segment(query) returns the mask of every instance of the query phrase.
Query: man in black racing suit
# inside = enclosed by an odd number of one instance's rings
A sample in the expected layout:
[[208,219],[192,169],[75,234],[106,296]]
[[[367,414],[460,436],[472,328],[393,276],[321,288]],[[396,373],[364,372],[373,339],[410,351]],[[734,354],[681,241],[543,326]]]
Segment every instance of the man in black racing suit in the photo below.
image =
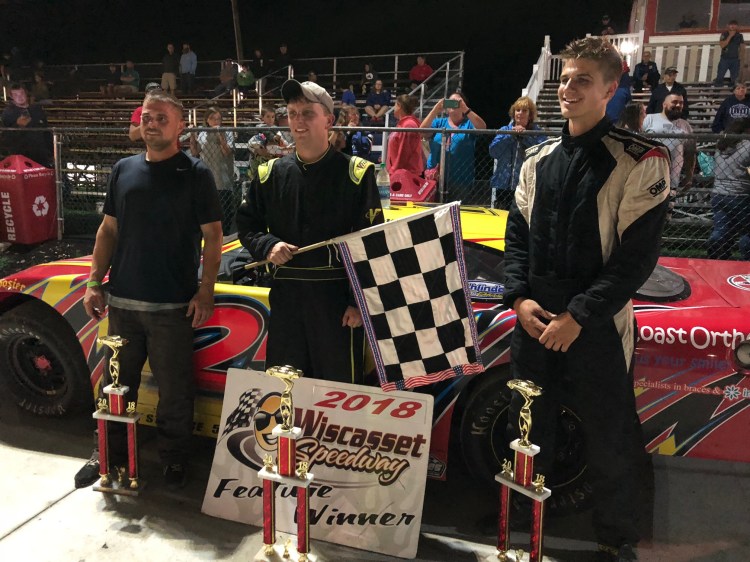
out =
[[[587,472],[594,488],[594,524],[601,560],[637,560],[633,546],[638,540],[636,521],[639,464],[644,454],[630,371],[635,342],[633,306],[630,299],[656,266],[669,193],[669,156],[663,145],[613,127],[605,117],[606,104],[615,91],[621,70],[621,57],[605,39],[589,38],[572,42],[562,53],[564,62],[558,94],[563,115],[567,120],[562,136],[528,149],[508,222],[505,252],[505,303],[518,313],[511,346],[512,377],[531,380],[543,388],[543,394],[533,404],[531,441],[541,446],[538,472],[550,474],[561,396],[570,397],[580,418],[586,441]],[[508,432],[518,434],[516,421],[523,401],[517,394],[511,402]]]
[[328,144],[328,134],[333,122],[333,101],[323,88],[314,83],[289,80],[282,87],[282,94],[287,104],[289,121],[296,148],[294,153],[259,166],[258,174],[237,214],[239,238],[255,260],[270,260],[276,267],[270,293],[271,316],[266,349],[266,366],[290,365],[303,371],[305,376],[354,383],[363,383],[364,335],[360,313],[356,306],[346,273],[334,247],[328,246],[294,255],[299,248],[382,223],[383,219],[372,163],[337,152]]

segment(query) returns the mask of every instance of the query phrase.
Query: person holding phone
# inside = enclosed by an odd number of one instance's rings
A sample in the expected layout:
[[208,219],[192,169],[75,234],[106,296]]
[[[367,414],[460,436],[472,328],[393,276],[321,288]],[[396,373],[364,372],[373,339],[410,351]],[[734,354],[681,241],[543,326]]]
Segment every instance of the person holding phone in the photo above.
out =
[[19,83],[12,83],[10,87],[11,100],[6,106],[2,113],[2,127],[17,129],[17,131],[7,132],[5,136],[8,147],[11,153],[22,155],[45,167],[54,168],[52,136],[49,131],[37,130],[49,127],[46,114],[40,105],[30,103],[26,87]]
[[[474,160],[475,136],[463,132],[470,129],[486,129],[486,122],[468,106],[465,95],[457,91],[447,99],[438,101],[421,124],[420,128],[453,129],[457,132],[447,133],[446,161],[442,164],[445,168],[444,172],[445,184],[442,188],[448,191],[448,200],[469,203],[478,198],[472,194],[474,183]],[[440,156],[444,133],[426,134],[430,149],[430,154],[427,163],[427,170],[433,170],[434,175],[439,177]],[[448,117],[438,117],[444,110]]]

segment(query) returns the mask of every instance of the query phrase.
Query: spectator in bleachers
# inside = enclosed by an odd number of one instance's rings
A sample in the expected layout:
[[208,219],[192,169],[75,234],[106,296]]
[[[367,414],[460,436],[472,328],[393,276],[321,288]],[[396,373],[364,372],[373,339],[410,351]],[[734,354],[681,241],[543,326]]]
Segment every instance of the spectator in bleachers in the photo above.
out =
[[[403,169],[416,175],[421,175],[425,168],[425,159],[420,134],[415,132],[394,132],[388,139],[388,146],[386,166],[387,170],[391,175],[397,170]],[[413,115],[418,103],[418,98],[404,93],[396,98],[393,115],[398,119],[397,128],[420,128],[421,122]]]
[[661,112],[663,108],[663,103],[667,96],[673,93],[682,97],[683,102],[682,119],[689,120],[689,112],[687,92],[684,86],[676,81],[678,71],[676,67],[672,66],[665,69],[663,78],[663,82],[653,89],[647,107],[647,114],[657,114]]
[[410,85],[410,89],[413,90],[428,78],[435,71],[426,63],[426,59],[424,55],[417,55],[417,64],[411,68],[409,73]]
[[[215,182],[222,208],[222,230],[224,235],[228,235],[231,231],[232,224],[236,212],[237,204],[234,188],[234,133],[230,131],[215,132],[209,131],[202,131],[196,134],[195,132],[190,134],[190,150],[192,155],[201,159],[211,171]],[[205,110],[204,117],[204,127],[218,128],[222,126],[222,117],[221,110],[216,107],[210,107]]]
[[120,80],[121,74],[120,70],[116,64],[110,62],[104,84],[100,86],[100,91],[103,97],[114,98],[115,96],[115,88],[121,84]]
[[612,35],[616,34],[615,28],[613,23],[609,15],[603,14],[601,18],[599,25],[599,35],[603,36]]
[[645,86],[652,90],[658,86],[660,78],[660,74],[656,63],[651,60],[651,53],[644,50],[641,61],[635,65],[633,76],[633,90],[636,92],[641,92]]
[[214,90],[214,96],[218,96],[226,92],[229,92],[235,88],[237,84],[237,67],[231,58],[227,58],[222,63],[219,77],[220,83]]
[[717,87],[723,86],[726,72],[729,71],[730,75],[730,82],[733,84],[737,82],[739,76],[740,64],[740,60],[744,51],[744,38],[742,34],[738,32],[738,22],[732,19],[728,24],[728,29],[721,33],[719,43],[721,51],[717,75],[713,85]]
[[642,131],[644,121],[647,115],[645,105],[639,102],[630,102],[625,107],[616,125],[616,126],[638,133]]
[[264,106],[261,110],[261,123],[257,126],[263,130],[253,135],[248,144],[252,157],[249,163],[248,170],[248,176],[251,180],[256,178],[258,167],[272,158],[281,156],[289,151],[287,140],[281,132],[268,130],[268,128],[277,127],[276,114],[275,109],[270,106]]
[[[495,170],[490,182],[492,193],[491,202],[493,208],[509,209],[518,183],[521,167],[525,159],[525,151],[529,148],[544,141],[546,137],[539,135],[511,135],[500,132],[493,140],[489,148],[490,155],[495,161]],[[507,131],[522,132],[532,130],[538,130],[539,126],[534,122],[537,116],[537,107],[533,100],[526,96],[522,96],[511,105],[508,113],[511,119],[509,124],[502,127],[499,131]]]
[[52,137],[50,131],[26,131],[26,129],[48,128],[48,123],[46,114],[41,106],[30,102],[26,88],[21,83],[13,83],[9,86],[10,98],[2,113],[2,126],[7,128],[18,129],[14,131],[8,131],[3,134],[5,144],[12,154],[20,154],[43,166],[50,168],[54,168]]
[[197,69],[197,56],[195,52],[193,52],[189,43],[183,43],[179,66],[180,72],[180,86],[183,94],[192,94],[194,90],[194,81]]
[[[341,152],[346,148],[347,142],[347,136],[345,132],[341,130],[334,130],[332,129],[329,134],[329,142],[334,150]],[[333,126],[337,127],[346,127],[349,120],[349,107],[346,105],[342,105],[339,111],[337,119]]]
[[310,70],[307,75],[307,81],[315,83],[318,83],[318,78],[317,74],[314,70]]
[[248,62],[248,66],[255,76],[259,78],[266,74],[266,62],[263,56],[261,48],[255,48],[251,57],[250,61]]
[[[289,120],[286,106],[283,105],[276,108],[275,112],[276,124],[279,127],[289,127]],[[290,130],[280,132],[281,137],[284,142],[287,151],[290,153],[294,146],[294,140]]]
[[360,82],[360,94],[363,96],[368,96],[374,84],[377,80],[378,76],[373,65],[369,62],[365,62],[364,64]]
[[285,67],[293,65],[293,61],[291,56],[288,51],[288,45],[285,43],[281,43],[279,47],[279,51],[276,56],[273,66],[275,70],[279,70]]
[[663,102],[663,108],[661,113],[647,115],[643,124],[644,133],[671,134],[676,136],[669,138],[663,138],[657,139],[669,149],[671,162],[670,176],[671,182],[670,198],[671,198],[670,208],[672,208],[674,198],[678,195],[678,191],[686,190],[692,183],[696,154],[695,142],[693,138],[681,139],[680,135],[693,135],[693,130],[690,124],[682,117],[683,111],[683,97],[676,93],[670,93]]
[[125,71],[121,73],[120,80],[121,84],[115,87],[114,90],[115,96],[121,97],[138,92],[140,83],[140,76],[137,70],[136,71],[132,60],[126,60],[126,67]]
[[[131,115],[129,130],[128,135],[129,139],[134,142],[142,139],[141,122],[141,115],[143,108],[142,106],[138,106]],[[146,85],[145,90],[146,95],[153,91],[162,90],[159,84],[155,82],[151,82]]]
[[47,82],[42,72],[35,72],[31,89],[31,93],[34,103],[47,104],[51,102],[50,88],[51,83]]
[[371,124],[382,124],[384,114],[387,112],[391,104],[391,95],[390,91],[383,89],[383,80],[377,79],[374,84],[372,89],[367,97],[365,111],[369,118]]
[[[448,98],[457,102],[457,106],[446,109],[447,117],[438,117],[444,110],[445,100],[439,100],[422,122],[420,128],[447,129],[453,129],[457,132],[448,134],[444,175],[449,195],[449,200],[455,201],[460,200],[467,202],[471,198],[475,174],[474,170],[475,136],[466,134],[461,131],[472,129],[486,129],[486,123],[481,117],[468,107],[465,96],[460,92],[455,92]],[[426,173],[426,177],[432,175],[435,180],[439,175],[440,156],[443,133],[437,133],[429,139],[430,153],[427,164],[427,169],[434,172]]]
[[606,115],[614,124],[618,121],[626,105],[632,100],[631,89],[631,79],[627,64],[623,60],[623,71],[617,88],[614,95],[607,104],[606,111]]
[[729,128],[729,126],[734,120],[744,118],[750,117],[750,97],[747,96],[747,88],[744,82],[737,82],[734,86],[733,93],[722,102],[716,114],[713,122],[711,128],[714,133],[719,133]]
[[342,93],[341,101],[343,105],[347,105],[356,106],[356,96],[354,92],[354,84],[350,83],[346,89]]
[[174,95],[176,91],[177,77],[180,67],[180,59],[175,52],[174,43],[169,43],[166,48],[167,50],[162,59],[161,89],[164,91]]
[[238,71],[236,80],[238,89],[243,95],[247,95],[251,90],[255,83],[256,79],[254,74],[251,69],[247,66],[240,65]]
[[[750,142],[747,138],[730,140],[722,137],[717,144],[714,172],[714,181],[711,198],[711,204],[713,212],[713,229],[708,241],[708,258],[726,260],[731,259],[738,238],[741,258],[750,261],[750,185],[750,176],[747,171],[750,164]],[[744,117],[731,122],[726,132],[730,134],[746,135],[750,134],[750,119]]]

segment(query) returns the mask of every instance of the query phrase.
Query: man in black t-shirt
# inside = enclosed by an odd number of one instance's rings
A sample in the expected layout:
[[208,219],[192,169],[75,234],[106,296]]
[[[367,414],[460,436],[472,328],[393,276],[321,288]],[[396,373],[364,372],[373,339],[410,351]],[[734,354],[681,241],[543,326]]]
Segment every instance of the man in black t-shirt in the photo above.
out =
[[[220,261],[222,238],[220,205],[211,172],[203,163],[178,151],[177,140],[185,126],[182,104],[173,97],[160,91],[152,91],[144,100],[141,124],[146,152],[119,161],[113,166],[104,207],[104,218],[98,230],[84,302],[87,315],[99,321],[109,306],[109,333],[129,340],[120,353],[120,383],[130,387],[125,403],[136,402],[142,369],[147,357],[158,385],[160,398],[157,410],[157,442],[167,486],[174,489],[186,484],[186,464],[193,423],[193,330],[207,321],[213,312],[213,290]],[[123,466],[125,452],[123,424],[110,424],[110,466]],[[109,269],[109,303],[101,285]],[[201,253],[201,238],[204,242],[202,278],[197,284]],[[102,386],[110,382],[107,372]]]

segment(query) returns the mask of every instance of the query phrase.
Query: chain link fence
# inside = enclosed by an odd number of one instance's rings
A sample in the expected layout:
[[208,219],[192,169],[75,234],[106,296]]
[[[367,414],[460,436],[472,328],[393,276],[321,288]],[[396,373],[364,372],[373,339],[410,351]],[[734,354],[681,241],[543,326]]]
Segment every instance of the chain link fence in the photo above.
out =
[[[750,135],[652,135],[670,149],[672,157],[673,204],[663,237],[662,255],[750,260]],[[417,135],[428,169],[425,173],[436,181],[435,201],[461,200],[465,204],[506,209],[510,207],[526,148],[560,134],[556,131],[535,131],[518,133],[513,131],[437,129],[399,129],[391,127],[335,128],[346,137],[345,149],[377,163],[386,160],[389,148],[395,146],[393,135]],[[53,131],[54,156],[58,166],[57,180],[65,236],[93,236],[100,222],[109,174],[115,161],[142,152],[142,143],[128,140],[127,130],[119,128],[61,129]],[[181,150],[205,161],[214,174],[226,217],[224,224],[225,234],[234,231],[233,217],[247,184],[256,174],[259,163],[293,151],[293,141],[287,128],[259,126],[255,127],[189,129],[181,138]],[[9,130],[0,130],[0,158],[14,153],[7,142]]]

